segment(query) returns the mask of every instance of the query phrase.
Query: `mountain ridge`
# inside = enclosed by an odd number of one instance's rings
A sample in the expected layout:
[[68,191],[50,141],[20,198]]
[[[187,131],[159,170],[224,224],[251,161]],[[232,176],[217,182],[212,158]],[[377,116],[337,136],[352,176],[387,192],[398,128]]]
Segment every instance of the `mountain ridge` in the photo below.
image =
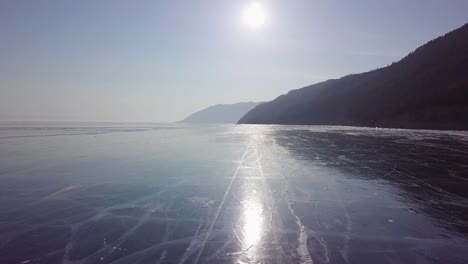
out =
[[213,105],[193,113],[184,119],[177,123],[230,123],[234,124],[246,113],[253,108],[259,104],[258,102],[238,102],[240,103],[228,104],[219,104]]
[[342,125],[376,127],[443,129],[468,129],[468,23],[461,27],[429,42],[416,49],[400,60],[388,66],[362,73],[348,75],[338,79],[332,79],[312,85],[290,91],[269,102],[257,106],[241,118],[237,123],[260,124],[328,125]]

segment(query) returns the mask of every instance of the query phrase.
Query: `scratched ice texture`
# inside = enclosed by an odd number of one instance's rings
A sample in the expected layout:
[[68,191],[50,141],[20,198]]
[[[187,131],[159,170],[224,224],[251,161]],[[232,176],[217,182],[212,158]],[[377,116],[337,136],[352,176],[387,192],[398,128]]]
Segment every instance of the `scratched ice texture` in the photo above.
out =
[[219,125],[202,126],[171,124],[1,123],[0,131],[0,263],[63,263],[71,264],[104,263],[426,263],[468,263],[468,132],[422,131],[339,127],[299,126]]

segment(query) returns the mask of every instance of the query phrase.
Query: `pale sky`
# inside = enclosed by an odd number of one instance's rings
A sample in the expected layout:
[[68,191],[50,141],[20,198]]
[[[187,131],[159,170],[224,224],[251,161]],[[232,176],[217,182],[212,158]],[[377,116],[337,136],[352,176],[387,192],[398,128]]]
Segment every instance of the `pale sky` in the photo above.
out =
[[[101,121],[170,122],[182,119],[188,114],[214,104],[270,100],[288,91],[328,79],[370,70],[390,64],[426,42],[468,22],[468,1],[464,0],[359,0],[355,1],[315,0],[230,0],[167,0],[163,1],[75,0],[1,0],[0,8],[0,120]],[[265,12],[265,24],[257,29],[243,23],[242,11],[253,2],[257,2]]]

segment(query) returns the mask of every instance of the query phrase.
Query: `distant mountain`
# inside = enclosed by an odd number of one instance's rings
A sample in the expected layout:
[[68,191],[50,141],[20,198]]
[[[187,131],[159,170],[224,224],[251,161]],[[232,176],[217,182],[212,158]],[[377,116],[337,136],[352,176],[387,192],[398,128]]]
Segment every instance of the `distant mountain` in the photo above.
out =
[[254,102],[240,102],[242,103],[230,104],[222,104],[214,105],[192,114],[179,123],[229,123],[234,124],[244,115],[260,103]]
[[338,79],[329,80],[289,92],[269,102],[257,106],[240,119],[238,123],[287,124],[340,125],[379,127],[441,129],[468,129],[468,23],[462,27],[434,40],[420,47],[398,62],[383,68],[364,73],[351,75]]

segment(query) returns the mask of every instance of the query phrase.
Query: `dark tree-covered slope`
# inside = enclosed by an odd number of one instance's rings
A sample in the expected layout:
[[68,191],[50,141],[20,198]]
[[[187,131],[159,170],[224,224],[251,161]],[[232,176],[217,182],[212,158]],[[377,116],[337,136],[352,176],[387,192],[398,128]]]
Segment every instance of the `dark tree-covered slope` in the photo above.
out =
[[183,123],[229,123],[234,124],[245,114],[260,103],[254,102],[240,102],[242,103],[230,104],[222,104],[214,105],[192,114],[180,122]]
[[411,128],[440,129],[468,129],[468,23],[462,27],[432,41],[418,48],[400,61],[386,67],[364,73],[351,75],[338,79],[330,80],[292,91],[271,101],[257,106],[240,119],[238,123],[281,124],[341,125],[380,127]]

